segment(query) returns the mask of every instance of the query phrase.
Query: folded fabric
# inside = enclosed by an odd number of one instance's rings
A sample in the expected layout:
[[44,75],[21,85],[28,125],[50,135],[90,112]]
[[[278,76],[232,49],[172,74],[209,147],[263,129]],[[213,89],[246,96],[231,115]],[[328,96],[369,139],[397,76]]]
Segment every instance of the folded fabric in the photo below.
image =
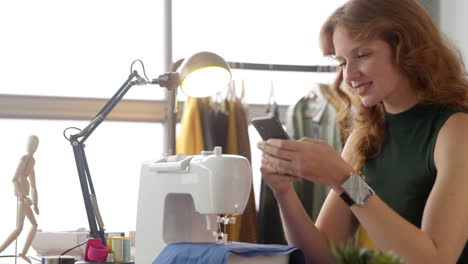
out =
[[[89,237],[89,231],[87,231],[83,228],[75,231],[46,231],[38,230],[38,231],[32,243],[32,248],[36,251],[37,255],[42,256],[56,256],[61,254],[65,251],[73,247],[86,241]],[[78,259],[83,259],[85,249],[85,245],[74,249],[67,253],[67,255],[71,255]]]
[[154,264],[177,264],[181,263],[188,264],[207,264],[205,263],[227,264],[227,261],[230,254],[235,254],[244,257],[269,256],[290,255],[289,264],[305,264],[305,259],[302,250],[294,247],[283,245],[270,245],[235,242],[230,242],[225,244],[207,243],[176,243],[167,245],[153,263]]

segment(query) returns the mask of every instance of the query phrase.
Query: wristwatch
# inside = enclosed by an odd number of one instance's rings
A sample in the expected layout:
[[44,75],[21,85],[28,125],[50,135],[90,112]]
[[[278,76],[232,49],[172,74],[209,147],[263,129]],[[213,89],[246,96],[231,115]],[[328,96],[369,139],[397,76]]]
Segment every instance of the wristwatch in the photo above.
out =
[[360,207],[363,207],[364,205],[370,198],[374,193],[370,186],[366,183],[362,176],[355,172],[352,172],[349,178],[342,184],[341,188],[343,189],[343,193],[340,194],[340,196],[345,202],[347,205],[351,206],[355,204]]

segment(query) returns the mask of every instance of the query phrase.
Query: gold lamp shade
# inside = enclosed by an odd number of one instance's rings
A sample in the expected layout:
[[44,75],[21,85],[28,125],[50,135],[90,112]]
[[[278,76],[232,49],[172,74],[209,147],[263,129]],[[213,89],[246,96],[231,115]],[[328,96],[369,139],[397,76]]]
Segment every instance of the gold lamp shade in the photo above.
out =
[[231,72],[227,63],[223,58],[216,54],[211,52],[199,52],[184,60],[184,61],[180,68],[180,77],[181,83],[180,85],[181,89],[186,95],[194,97],[205,97],[213,95],[227,87],[232,78]]

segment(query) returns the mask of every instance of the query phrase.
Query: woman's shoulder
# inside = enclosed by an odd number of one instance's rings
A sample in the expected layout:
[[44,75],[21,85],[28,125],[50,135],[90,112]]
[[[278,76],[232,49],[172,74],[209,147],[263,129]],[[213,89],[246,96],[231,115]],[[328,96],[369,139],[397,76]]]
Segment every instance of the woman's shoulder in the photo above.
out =
[[451,136],[461,136],[464,138],[466,137],[468,130],[468,113],[464,112],[453,112],[448,116],[446,121],[443,125],[440,132]]
[[468,154],[468,113],[462,112],[454,112],[448,117],[446,121],[442,126],[438,134],[435,149],[434,155],[436,166],[437,167],[438,160],[452,159],[455,156],[461,156],[466,157]]
[[455,113],[462,112],[468,113],[468,111],[463,109],[461,106],[456,106],[443,104],[439,104],[434,106],[441,111],[439,112],[445,113],[443,112],[450,113]]
[[465,129],[468,124],[468,110],[464,110],[459,107],[452,106],[448,105],[438,105],[434,107],[436,107],[438,115],[438,117],[442,123],[441,126],[441,132],[445,132],[442,130],[446,130],[450,134],[455,133],[461,129]]
[[466,119],[468,111],[463,110],[458,107],[448,105],[440,104],[432,104],[430,105],[426,105],[424,110],[427,111],[424,118],[425,121],[429,121],[432,123],[431,126],[435,131],[437,135],[441,129],[445,127],[445,128],[455,126],[460,122],[467,122],[462,119]]

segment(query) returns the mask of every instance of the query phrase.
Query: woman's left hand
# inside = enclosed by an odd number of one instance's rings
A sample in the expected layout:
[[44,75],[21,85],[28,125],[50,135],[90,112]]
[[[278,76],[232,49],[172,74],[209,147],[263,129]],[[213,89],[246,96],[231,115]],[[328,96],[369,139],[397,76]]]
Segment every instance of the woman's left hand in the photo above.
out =
[[304,138],[297,141],[290,140],[272,139],[260,142],[256,146],[263,151],[263,162],[266,162],[270,168],[281,174],[287,174],[305,179],[314,182],[329,186],[335,189],[339,189],[342,184],[349,176],[353,169],[341,156],[339,153],[328,144],[322,141],[309,138]]

